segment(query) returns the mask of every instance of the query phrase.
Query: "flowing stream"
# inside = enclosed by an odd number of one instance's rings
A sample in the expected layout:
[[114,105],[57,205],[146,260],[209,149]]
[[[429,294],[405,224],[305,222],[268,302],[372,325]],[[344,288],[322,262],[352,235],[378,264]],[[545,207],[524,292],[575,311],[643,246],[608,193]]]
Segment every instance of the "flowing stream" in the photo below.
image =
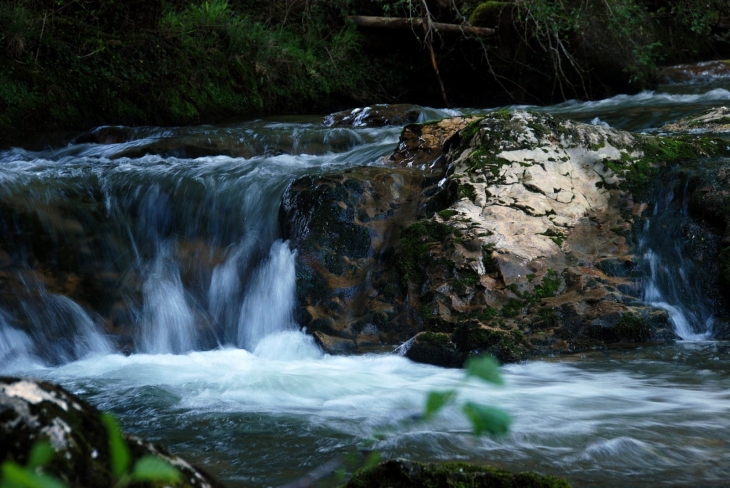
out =
[[[0,373],[32,376],[57,382],[118,416],[126,431],[166,444],[172,451],[205,466],[231,486],[274,486],[291,481],[333,458],[364,448],[378,450],[386,457],[406,456],[421,461],[460,460],[565,476],[576,486],[628,486],[726,486],[730,473],[730,346],[712,339],[713,317],[693,283],[701,278],[671,245],[673,222],[684,217],[680,183],[671,183],[663,190],[640,244],[645,269],[644,300],[668,311],[677,334],[686,340],[671,345],[552,358],[502,367],[507,386],[495,389],[464,381],[462,372],[415,363],[388,351],[351,357],[325,355],[293,320],[295,254],[280,237],[277,221],[280,197],[289,182],[303,175],[378,163],[379,158],[393,152],[401,128],[324,128],[319,117],[279,117],[224,125],[181,128],[101,128],[92,136],[47,135],[0,154],[0,279]],[[730,103],[730,78],[711,73],[636,95],[623,95],[597,102],[570,102],[540,109],[576,119],[631,130],[655,131],[664,123],[706,107]],[[474,438],[456,406],[448,407],[429,423],[412,423],[428,391],[459,388],[459,403],[470,400],[500,406],[516,418],[509,436],[501,439]],[[475,111],[422,110],[422,120]],[[335,476],[322,480],[323,487],[339,484]]]

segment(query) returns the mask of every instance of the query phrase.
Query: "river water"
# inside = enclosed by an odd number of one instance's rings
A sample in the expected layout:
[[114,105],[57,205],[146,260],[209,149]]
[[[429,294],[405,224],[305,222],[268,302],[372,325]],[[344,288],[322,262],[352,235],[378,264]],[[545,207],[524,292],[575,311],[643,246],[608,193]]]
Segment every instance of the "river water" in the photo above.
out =
[[[0,261],[4,290],[0,306],[0,373],[32,376],[60,383],[102,409],[115,412],[126,431],[166,444],[170,450],[204,466],[231,486],[277,486],[296,479],[331,459],[375,448],[385,457],[406,456],[420,461],[461,460],[564,476],[579,486],[666,486],[727,486],[730,475],[730,359],[728,343],[712,340],[712,319],[695,304],[684,303],[686,292],[663,285],[673,280],[647,273],[644,299],[669,310],[683,340],[671,345],[548,358],[502,367],[506,385],[500,388],[464,381],[461,371],[414,363],[388,351],[358,356],[328,356],[292,321],[295,255],[279,237],[277,218],[280,197],[289,182],[302,175],[374,164],[394,149],[401,128],[323,128],[320,117],[279,117],[216,126],[120,129],[106,132],[106,145],[82,136],[58,147],[39,149],[32,144],[0,153]],[[690,76],[657,91],[593,102],[572,102],[538,109],[583,121],[637,131],[656,131],[662,124],[703,108],[730,103],[730,76],[714,72]],[[499,406],[515,417],[509,436],[500,439],[474,438],[457,407],[466,400]],[[458,401],[427,423],[415,422],[428,391],[458,388]],[[686,283],[696,279],[687,267],[660,266],[673,258],[654,247],[651,227],[641,245],[648,265],[680,274]],[[424,120],[475,110],[422,110]],[[341,480],[331,475],[319,483],[332,487]],[[658,204],[654,223],[665,214]]]

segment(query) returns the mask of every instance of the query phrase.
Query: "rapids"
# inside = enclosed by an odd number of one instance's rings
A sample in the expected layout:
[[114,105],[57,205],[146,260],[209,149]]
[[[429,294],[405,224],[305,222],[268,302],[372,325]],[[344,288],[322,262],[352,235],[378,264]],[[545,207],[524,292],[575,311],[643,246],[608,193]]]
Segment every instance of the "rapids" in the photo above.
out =
[[[394,149],[401,128],[323,128],[319,117],[281,117],[214,126],[171,128],[102,128],[108,143],[99,145],[91,136],[46,135],[0,153],[0,237],[5,239],[0,258],[6,284],[0,306],[0,373],[31,376],[56,382],[118,416],[126,431],[166,444],[172,451],[204,466],[232,486],[272,486],[292,481],[330,459],[362,449],[378,449],[385,457],[406,456],[422,461],[461,460],[565,476],[576,486],[627,486],[722,486],[730,476],[730,362],[727,343],[712,340],[712,319],[700,297],[692,296],[693,271],[678,260],[661,229],[663,219],[682,219],[680,187],[668,185],[640,245],[645,262],[644,299],[669,311],[681,341],[674,345],[552,358],[502,367],[506,387],[498,388],[465,381],[461,372],[415,363],[389,351],[349,357],[325,355],[293,320],[295,254],[279,236],[277,219],[280,196],[290,181],[307,174],[375,164]],[[587,122],[640,131],[655,131],[666,122],[730,100],[730,77],[708,75],[662,86],[659,90],[593,102],[568,102],[552,107],[530,107]],[[449,407],[428,423],[414,422],[429,390],[459,389],[458,404],[469,400],[500,406],[516,418],[509,436],[503,439],[473,438],[457,407]],[[421,120],[481,111],[423,109]],[[335,486],[338,478],[323,479],[323,486]]]

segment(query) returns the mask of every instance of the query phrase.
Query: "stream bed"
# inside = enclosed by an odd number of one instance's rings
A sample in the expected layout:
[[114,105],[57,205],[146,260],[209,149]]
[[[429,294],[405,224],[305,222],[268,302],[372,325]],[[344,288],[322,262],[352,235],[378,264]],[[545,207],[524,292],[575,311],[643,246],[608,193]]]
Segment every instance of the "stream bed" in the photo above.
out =
[[[377,450],[386,458],[402,456],[421,461],[459,460],[564,476],[575,486],[702,486],[727,486],[730,472],[730,346],[700,331],[677,344],[556,357],[503,366],[504,388],[464,381],[462,371],[414,363],[388,350],[357,356],[329,356],[292,320],[295,255],[280,238],[277,218],[281,192],[298,176],[374,164],[394,150],[401,128],[325,128],[319,116],[269,118],[215,126],[176,128],[117,128],[47,149],[29,144],[0,153],[0,265],[5,286],[0,306],[0,373],[35,377],[59,383],[101,409],[115,413],[126,431],[166,445],[171,451],[205,467],[230,486],[274,487],[295,480],[333,458],[362,450]],[[730,103],[730,77],[720,73],[663,86],[659,90],[594,102],[570,102],[540,109],[581,121],[636,131],[656,131],[661,125],[701,109]],[[474,438],[457,405],[468,400],[498,406],[515,417],[509,436],[500,439]],[[429,390],[459,389],[458,401],[427,423],[414,422]],[[479,110],[422,110],[422,121]],[[651,295],[647,299],[681,311],[683,304]],[[322,486],[335,486],[341,481],[332,475],[320,481]]]

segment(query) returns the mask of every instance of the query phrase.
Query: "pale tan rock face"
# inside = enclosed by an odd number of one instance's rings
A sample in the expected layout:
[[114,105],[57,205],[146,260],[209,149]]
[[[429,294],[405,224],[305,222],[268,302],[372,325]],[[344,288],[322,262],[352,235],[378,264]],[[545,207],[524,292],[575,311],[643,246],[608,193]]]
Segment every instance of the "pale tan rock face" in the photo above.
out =
[[702,111],[698,114],[678,120],[664,126],[660,129],[665,132],[678,132],[701,133],[705,132],[722,133],[726,133],[730,132],[730,107],[721,106]]
[[[476,234],[483,234],[482,244],[493,246],[496,258],[524,268],[527,273],[541,273],[534,261],[562,257],[564,251],[556,242],[556,237],[566,237],[579,222],[590,214],[606,212],[615,186],[623,180],[604,163],[642,155],[629,149],[636,141],[631,134],[609,128],[565,121],[559,123],[556,131],[545,131],[543,116],[525,112],[512,112],[507,120],[484,119],[478,123],[479,132],[455,158],[453,177],[461,185],[470,185],[474,190],[473,197],[463,196],[453,208]],[[496,124],[507,124],[510,132],[503,140],[493,144],[483,134],[499,134]],[[485,168],[474,168],[481,160]],[[468,225],[453,224],[460,228]],[[505,281],[513,281],[510,275]]]

